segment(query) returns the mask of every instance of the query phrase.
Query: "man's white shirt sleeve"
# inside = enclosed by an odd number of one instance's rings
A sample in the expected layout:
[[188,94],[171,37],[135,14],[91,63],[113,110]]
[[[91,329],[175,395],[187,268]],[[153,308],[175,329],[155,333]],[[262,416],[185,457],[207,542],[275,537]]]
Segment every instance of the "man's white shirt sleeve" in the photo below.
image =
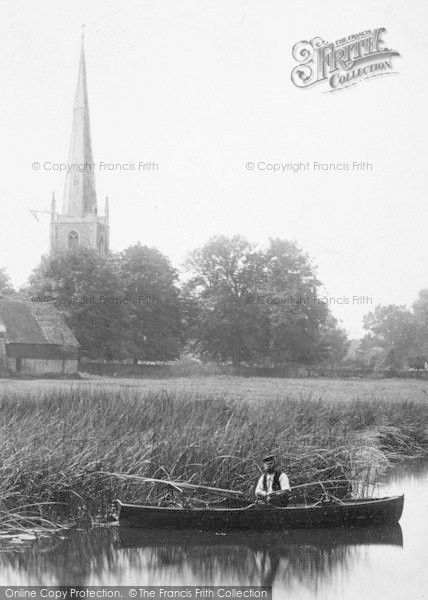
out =
[[281,489],[282,490],[290,490],[290,486],[288,477],[285,473],[281,473],[280,478],[279,476],[279,481]]
[[263,474],[259,479],[256,488],[255,492],[256,496],[259,492],[263,492],[263,476],[264,478]]

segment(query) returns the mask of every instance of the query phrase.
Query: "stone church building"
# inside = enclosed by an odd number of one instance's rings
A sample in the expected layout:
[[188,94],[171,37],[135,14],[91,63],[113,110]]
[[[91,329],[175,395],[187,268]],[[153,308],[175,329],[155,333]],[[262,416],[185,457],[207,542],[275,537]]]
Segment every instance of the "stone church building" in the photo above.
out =
[[78,79],[74,103],[74,109],[71,140],[61,214],[56,209],[55,199],[52,200],[50,234],[50,253],[63,249],[72,249],[82,246],[94,248],[103,254],[109,251],[109,214],[108,201],[106,197],[104,216],[99,216],[98,211],[95,181],[95,165],[93,159],[91,137],[84,46],[82,37],[82,43]]
[[[102,253],[107,253],[109,248],[109,220],[108,199],[106,199],[104,217],[98,214],[93,156],[92,151],[84,47],[82,42],[77,87],[75,96],[71,140],[68,164],[73,166],[67,170],[63,200],[61,213],[56,210],[55,198],[52,199],[50,233],[50,253],[54,254],[57,250],[72,250],[81,246],[93,248]],[[0,374],[12,371],[24,375],[65,374],[76,374],[78,369],[79,344],[60,312],[49,302],[34,302],[0,297]]]

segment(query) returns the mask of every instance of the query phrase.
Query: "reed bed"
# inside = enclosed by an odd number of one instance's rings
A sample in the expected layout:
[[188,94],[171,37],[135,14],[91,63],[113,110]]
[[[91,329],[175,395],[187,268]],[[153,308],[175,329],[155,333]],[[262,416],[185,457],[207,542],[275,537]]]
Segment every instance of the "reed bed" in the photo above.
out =
[[31,388],[5,391],[0,398],[0,451],[2,458],[0,469],[0,528],[8,523],[13,513],[15,525],[19,518],[48,526],[60,520],[77,517],[91,523],[105,518],[112,500],[120,497],[132,502],[157,501],[171,494],[169,487],[148,485],[105,475],[104,471],[202,484],[243,491],[250,499],[260,471],[260,459],[265,453],[276,452],[298,493],[310,500],[319,495],[321,486],[305,486],[310,482],[352,479],[354,493],[369,494],[373,492],[389,465],[399,460],[426,456],[428,452],[427,402],[405,400],[401,402],[374,398],[351,402],[324,401],[310,396],[286,396],[275,399],[247,400],[226,395],[98,386],[84,388],[71,384],[31,392]]

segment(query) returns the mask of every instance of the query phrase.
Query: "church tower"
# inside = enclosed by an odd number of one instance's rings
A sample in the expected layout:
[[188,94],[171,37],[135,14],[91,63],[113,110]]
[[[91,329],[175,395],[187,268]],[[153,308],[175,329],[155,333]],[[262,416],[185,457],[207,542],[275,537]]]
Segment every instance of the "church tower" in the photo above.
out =
[[95,181],[95,164],[93,160],[91,138],[83,35],[77,86],[75,97],[71,140],[62,207],[62,213],[56,211],[55,198],[52,199],[50,249],[51,253],[64,249],[75,249],[81,246],[95,248],[101,253],[109,252],[109,216],[108,199],[106,199],[104,216],[98,215]]

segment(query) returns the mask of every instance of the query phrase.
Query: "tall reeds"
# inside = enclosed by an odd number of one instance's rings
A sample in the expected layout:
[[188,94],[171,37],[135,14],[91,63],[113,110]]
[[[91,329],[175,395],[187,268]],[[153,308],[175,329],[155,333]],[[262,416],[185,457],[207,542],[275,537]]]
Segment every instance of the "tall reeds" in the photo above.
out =
[[[0,500],[4,515],[24,504],[55,503],[20,512],[34,518],[59,517],[103,518],[112,499],[119,496],[129,501],[154,501],[171,492],[167,487],[143,485],[106,476],[100,472],[105,471],[176,480],[242,490],[250,500],[260,471],[260,459],[265,453],[274,452],[288,473],[293,487],[316,481],[353,480],[353,491],[366,494],[372,491],[391,462],[399,459],[426,455],[428,447],[426,404],[372,399],[358,402],[321,401],[309,397],[250,400],[200,393],[140,391],[134,388],[96,386],[83,388],[72,383],[69,387],[55,386],[33,395],[24,391],[4,392],[0,400]],[[324,484],[296,489],[308,499],[314,499]]]

